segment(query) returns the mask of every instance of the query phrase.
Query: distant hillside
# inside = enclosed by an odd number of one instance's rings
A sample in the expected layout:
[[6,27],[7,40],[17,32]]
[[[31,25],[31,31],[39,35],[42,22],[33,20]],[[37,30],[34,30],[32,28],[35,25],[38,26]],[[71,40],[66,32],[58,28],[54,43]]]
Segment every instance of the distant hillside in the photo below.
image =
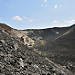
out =
[[29,37],[33,37],[37,36],[38,37],[42,37],[43,39],[47,39],[52,37],[53,38],[57,38],[55,37],[59,36],[65,32],[70,28],[68,27],[69,28],[65,27],[61,28],[54,27],[54,28],[41,29],[39,29],[35,30],[37,29],[31,30],[24,30],[29,32],[28,35]]
[[[71,54],[71,53],[74,53],[75,52],[74,48],[75,48],[74,44],[75,44],[75,25],[74,26],[70,27],[70,29],[67,31],[65,33],[56,38],[56,39],[54,39],[54,41],[51,44],[49,44],[49,41],[46,44],[45,46],[49,50],[53,51],[53,52],[56,51],[56,52],[61,52],[61,53],[64,52],[65,53],[65,50],[66,52]],[[51,49],[52,48],[52,50]],[[47,46],[47,47],[46,46]],[[69,52],[70,51],[70,52]]]

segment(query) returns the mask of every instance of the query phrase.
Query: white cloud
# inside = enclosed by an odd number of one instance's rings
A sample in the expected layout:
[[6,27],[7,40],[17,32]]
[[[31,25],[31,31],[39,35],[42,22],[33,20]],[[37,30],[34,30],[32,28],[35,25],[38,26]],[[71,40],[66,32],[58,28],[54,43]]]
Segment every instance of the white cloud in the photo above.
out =
[[75,18],[75,17],[69,17],[69,19],[74,20]]
[[43,4],[40,6],[43,7]]
[[18,16],[14,16],[13,19],[14,20],[22,21],[26,21],[30,23],[34,22],[34,19],[26,17],[27,16],[23,16],[22,18]]
[[22,18],[18,16],[14,16],[13,19],[14,20],[22,21]]
[[44,0],[45,4],[47,1],[48,0]]
[[69,25],[65,24],[57,23],[58,24],[53,24],[52,27],[64,27]]
[[54,19],[53,23],[57,23],[56,19],[55,21]]
[[68,23],[75,23],[75,22],[74,18],[73,20],[66,20],[63,22]]
[[58,8],[58,5],[57,4],[53,7]]
[[31,23],[35,21],[33,19],[29,19],[29,20],[27,21]]

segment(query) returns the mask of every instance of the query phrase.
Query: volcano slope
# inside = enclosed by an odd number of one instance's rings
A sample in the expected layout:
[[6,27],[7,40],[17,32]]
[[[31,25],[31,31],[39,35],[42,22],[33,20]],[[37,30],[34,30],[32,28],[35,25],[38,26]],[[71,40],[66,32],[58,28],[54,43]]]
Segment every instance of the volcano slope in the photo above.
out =
[[49,38],[45,45],[43,47],[39,48],[40,50],[46,52],[48,58],[55,62],[56,63],[60,64],[66,67],[70,70],[74,72],[75,74],[75,25],[72,26],[68,28],[70,29],[68,30],[61,35],[55,38],[52,42],[50,40],[52,39]]
[[[23,43],[18,39],[12,35],[11,37],[10,32],[11,28],[8,27],[9,26],[5,26],[1,25],[3,26],[0,28],[0,75],[74,75],[72,72],[65,67],[59,65],[55,63],[46,57],[37,53],[33,51],[35,49],[33,48],[30,49],[27,45],[23,45],[25,44]],[[10,29],[6,29],[7,27]]]
[[[35,45],[34,48],[36,48],[40,51],[46,53],[45,56],[49,57],[48,58],[56,63],[61,64],[61,65],[66,67],[66,68],[70,70],[75,74],[75,23],[74,25],[67,27],[66,27],[56,28],[58,27],[45,29],[37,30],[26,30],[28,31],[28,35],[31,39],[32,38],[36,37],[36,39],[32,39],[35,40],[37,41],[36,42],[40,40],[44,40],[45,42],[45,44],[41,45],[40,42],[36,45],[39,45],[36,47]],[[42,39],[36,40],[38,38],[41,37],[42,37]]]
[[[75,62],[74,57],[75,59],[75,25],[73,26],[66,32],[55,39],[54,38],[53,42],[49,43],[51,42],[49,41],[45,44],[44,49],[45,51],[45,49],[50,52],[55,53],[58,55],[60,55],[64,57],[65,56],[66,56],[64,60],[66,59],[66,62],[68,60],[74,62]],[[62,58],[62,60],[63,60],[63,59]]]

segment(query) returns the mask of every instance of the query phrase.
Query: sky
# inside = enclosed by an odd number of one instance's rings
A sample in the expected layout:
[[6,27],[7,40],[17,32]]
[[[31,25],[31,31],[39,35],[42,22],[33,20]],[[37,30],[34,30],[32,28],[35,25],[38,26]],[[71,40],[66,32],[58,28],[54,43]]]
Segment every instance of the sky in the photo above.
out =
[[75,0],[0,0],[0,23],[4,23],[16,29],[41,29],[45,28],[58,27],[62,27],[69,26],[75,23]]

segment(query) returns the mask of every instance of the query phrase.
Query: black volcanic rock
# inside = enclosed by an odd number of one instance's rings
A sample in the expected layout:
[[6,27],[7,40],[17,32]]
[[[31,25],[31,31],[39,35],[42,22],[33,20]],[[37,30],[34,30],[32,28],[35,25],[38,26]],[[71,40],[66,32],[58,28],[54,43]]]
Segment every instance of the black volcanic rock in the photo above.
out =
[[[66,67],[68,66],[70,70],[74,72],[75,74],[75,67],[72,67],[75,66],[75,24],[69,27],[65,27],[59,28],[57,27],[45,29],[37,30],[28,30],[29,34],[28,36],[32,38],[33,37],[37,36],[37,38],[40,37],[42,37],[44,41],[45,39],[46,43],[42,46],[39,46],[40,43],[39,43],[37,48],[41,51],[46,53],[46,56],[52,60],[53,61]],[[71,63],[69,64],[73,65],[71,68],[70,65],[67,63]]]
[[[46,42],[46,44],[41,48],[42,51],[47,52],[48,55],[47,55],[51,60],[64,66],[69,66],[69,69],[75,73],[75,67],[73,67],[73,66],[75,66],[75,25],[72,26],[71,27],[69,27],[69,30],[67,30],[66,32],[59,36],[59,37],[56,38],[56,39],[54,39],[54,41],[51,42],[50,41]],[[72,66],[71,68],[70,65],[68,63],[70,63]],[[51,39],[49,38],[49,39]],[[52,56],[53,55],[53,57]],[[62,61],[63,61],[63,62]],[[73,68],[72,67],[73,67]]]
[[[10,34],[6,34],[9,33],[7,29],[8,26],[4,27],[6,26],[1,26],[0,35],[0,75],[74,75],[71,71],[70,69],[75,67],[74,66],[74,65],[67,63],[69,64],[65,67],[64,67],[59,64],[57,64],[52,61],[47,57],[42,54],[38,53],[34,51],[34,48],[30,48],[26,46],[28,45],[24,45],[20,40],[21,39],[18,39],[12,35],[12,37]],[[54,33],[55,35],[59,35],[54,32],[55,31],[51,29],[48,35],[50,36],[49,34],[51,33],[51,35],[53,34],[52,38],[53,36],[54,38]],[[35,33],[34,37],[35,36],[38,34],[38,36],[40,36],[45,39],[41,31],[41,34],[37,32],[37,34]],[[45,50],[47,48],[42,49],[44,48],[41,49]],[[7,32],[3,31],[6,30],[7,30]],[[44,35],[47,33],[44,31],[45,33]],[[45,47],[47,46],[45,45],[44,45]],[[34,31],[36,32],[36,30]],[[32,39],[32,36],[31,37]],[[52,44],[53,46],[53,43]],[[55,48],[55,45],[54,46]],[[55,51],[54,52],[55,54]],[[70,67],[72,68],[69,68]]]

